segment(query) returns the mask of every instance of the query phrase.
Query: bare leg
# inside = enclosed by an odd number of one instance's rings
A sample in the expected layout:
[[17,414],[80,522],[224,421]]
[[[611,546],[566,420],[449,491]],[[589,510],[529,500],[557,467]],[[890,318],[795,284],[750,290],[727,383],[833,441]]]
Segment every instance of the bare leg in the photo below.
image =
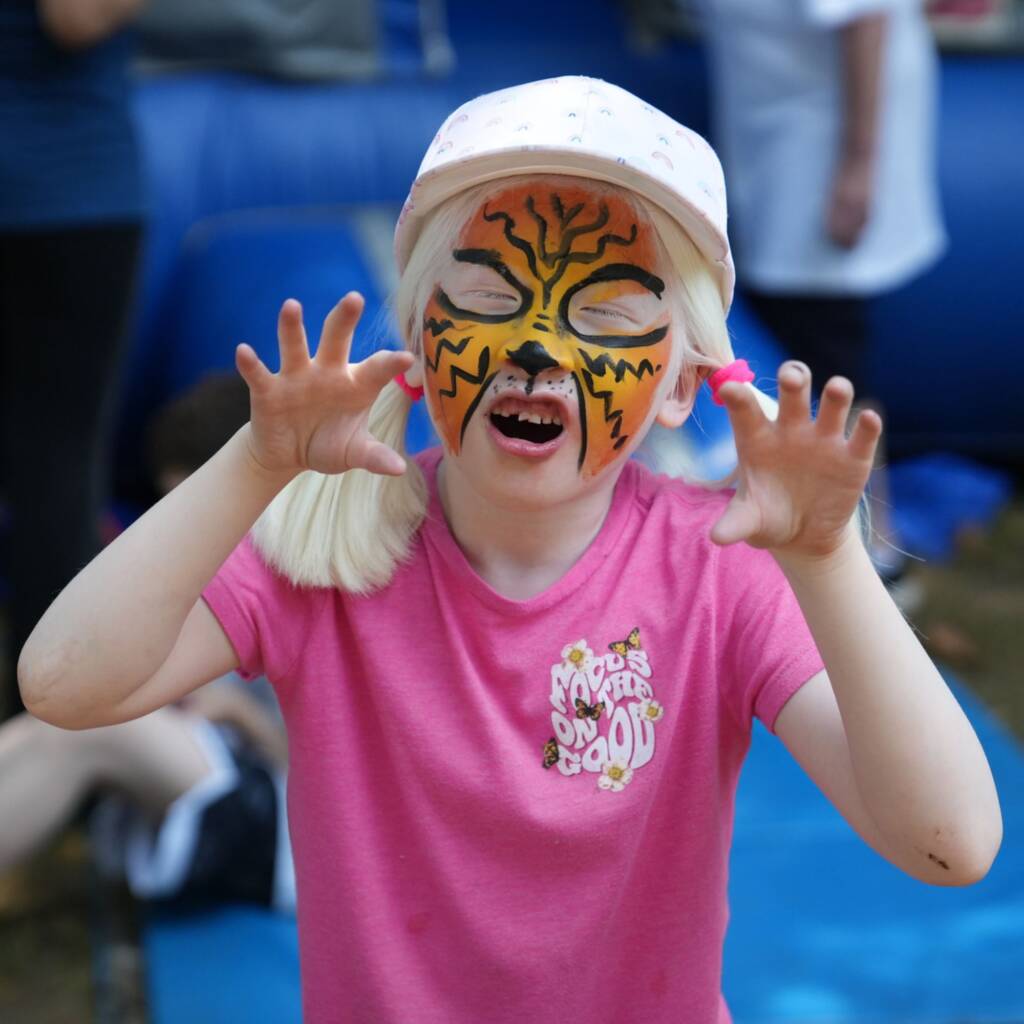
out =
[[25,714],[18,715],[0,728],[0,873],[6,871],[42,845],[70,819],[84,795],[97,786],[108,785],[124,791],[155,817],[161,816],[171,802],[206,776],[210,768],[190,729],[191,715],[174,708],[165,708],[134,721],[91,730],[69,731],[55,728]]

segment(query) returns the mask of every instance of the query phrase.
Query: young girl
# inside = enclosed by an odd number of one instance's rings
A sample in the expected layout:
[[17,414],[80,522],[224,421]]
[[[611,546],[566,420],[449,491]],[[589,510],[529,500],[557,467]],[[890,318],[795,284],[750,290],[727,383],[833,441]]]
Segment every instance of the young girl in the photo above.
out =
[[[236,361],[251,390],[251,423],[94,561],[58,597],[23,650],[20,681],[34,714],[71,729],[135,718],[234,668],[274,680],[290,735],[289,808],[297,877],[306,1021],[728,1021],[719,984],[734,792],[755,715],[775,732],[868,844],[912,876],[933,884],[966,885],[985,875],[1002,837],[998,801],[985,757],[968,722],[874,573],[852,521],[882,425],[869,411],[844,435],[853,389],[841,378],[827,382],[816,420],[809,415],[810,373],[794,362],[780,368],[777,418],[772,420],[731,351],[725,321],[733,286],[720,164],[704,140],[622,90],[600,81],[564,77],[480,97],[455,112],[432,143],[397,228],[398,316],[407,351],[346,360],[362,301],[350,293],[330,313],[311,357],[297,302],[285,302],[279,319],[280,373],[270,373],[244,344]],[[629,458],[653,423],[681,426],[703,381],[728,408],[740,458],[735,491],[705,489],[651,474]],[[408,463],[400,454],[406,414],[422,391],[443,445]]]

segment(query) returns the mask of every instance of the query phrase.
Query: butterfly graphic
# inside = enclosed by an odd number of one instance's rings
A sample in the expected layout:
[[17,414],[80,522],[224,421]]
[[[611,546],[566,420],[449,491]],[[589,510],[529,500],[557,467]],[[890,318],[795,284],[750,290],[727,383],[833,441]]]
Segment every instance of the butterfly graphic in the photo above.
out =
[[615,653],[625,656],[629,650],[637,650],[641,649],[640,636],[639,627],[634,627],[630,632],[627,638],[623,640],[613,642],[609,644],[609,649]]
[[556,740],[553,736],[544,745],[543,751],[544,753],[543,766],[546,770],[557,763],[559,759],[559,748]]
[[592,706],[587,704],[581,698],[576,698],[574,702],[576,709],[576,717],[582,719],[590,718],[595,721],[599,720],[605,708],[605,703],[602,701]]

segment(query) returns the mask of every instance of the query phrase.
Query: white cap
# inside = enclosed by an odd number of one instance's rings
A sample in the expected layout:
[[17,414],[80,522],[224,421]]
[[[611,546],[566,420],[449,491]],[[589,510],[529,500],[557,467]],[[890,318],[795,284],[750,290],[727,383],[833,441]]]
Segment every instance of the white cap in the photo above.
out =
[[427,215],[446,199],[480,183],[519,174],[567,174],[618,184],[653,202],[681,225],[714,270],[726,312],[731,303],[736,278],[726,230],[726,196],[723,172],[716,154],[701,136],[618,86],[593,78],[570,76],[529,83],[480,96],[460,106],[441,127],[423,160],[395,229],[395,255],[400,273],[405,267]]

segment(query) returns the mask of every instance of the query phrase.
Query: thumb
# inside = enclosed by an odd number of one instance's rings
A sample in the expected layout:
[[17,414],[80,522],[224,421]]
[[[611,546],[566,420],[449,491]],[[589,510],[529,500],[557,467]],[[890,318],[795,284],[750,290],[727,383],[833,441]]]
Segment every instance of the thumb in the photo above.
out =
[[710,533],[711,540],[721,546],[726,546],[746,539],[754,535],[761,527],[760,512],[756,504],[736,494],[730,502],[723,514],[713,526]]
[[346,454],[346,461],[351,469],[359,468],[381,475],[400,476],[405,472],[406,462],[394,449],[376,439],[367,431],[363,430],[356,434],[350,442]]

